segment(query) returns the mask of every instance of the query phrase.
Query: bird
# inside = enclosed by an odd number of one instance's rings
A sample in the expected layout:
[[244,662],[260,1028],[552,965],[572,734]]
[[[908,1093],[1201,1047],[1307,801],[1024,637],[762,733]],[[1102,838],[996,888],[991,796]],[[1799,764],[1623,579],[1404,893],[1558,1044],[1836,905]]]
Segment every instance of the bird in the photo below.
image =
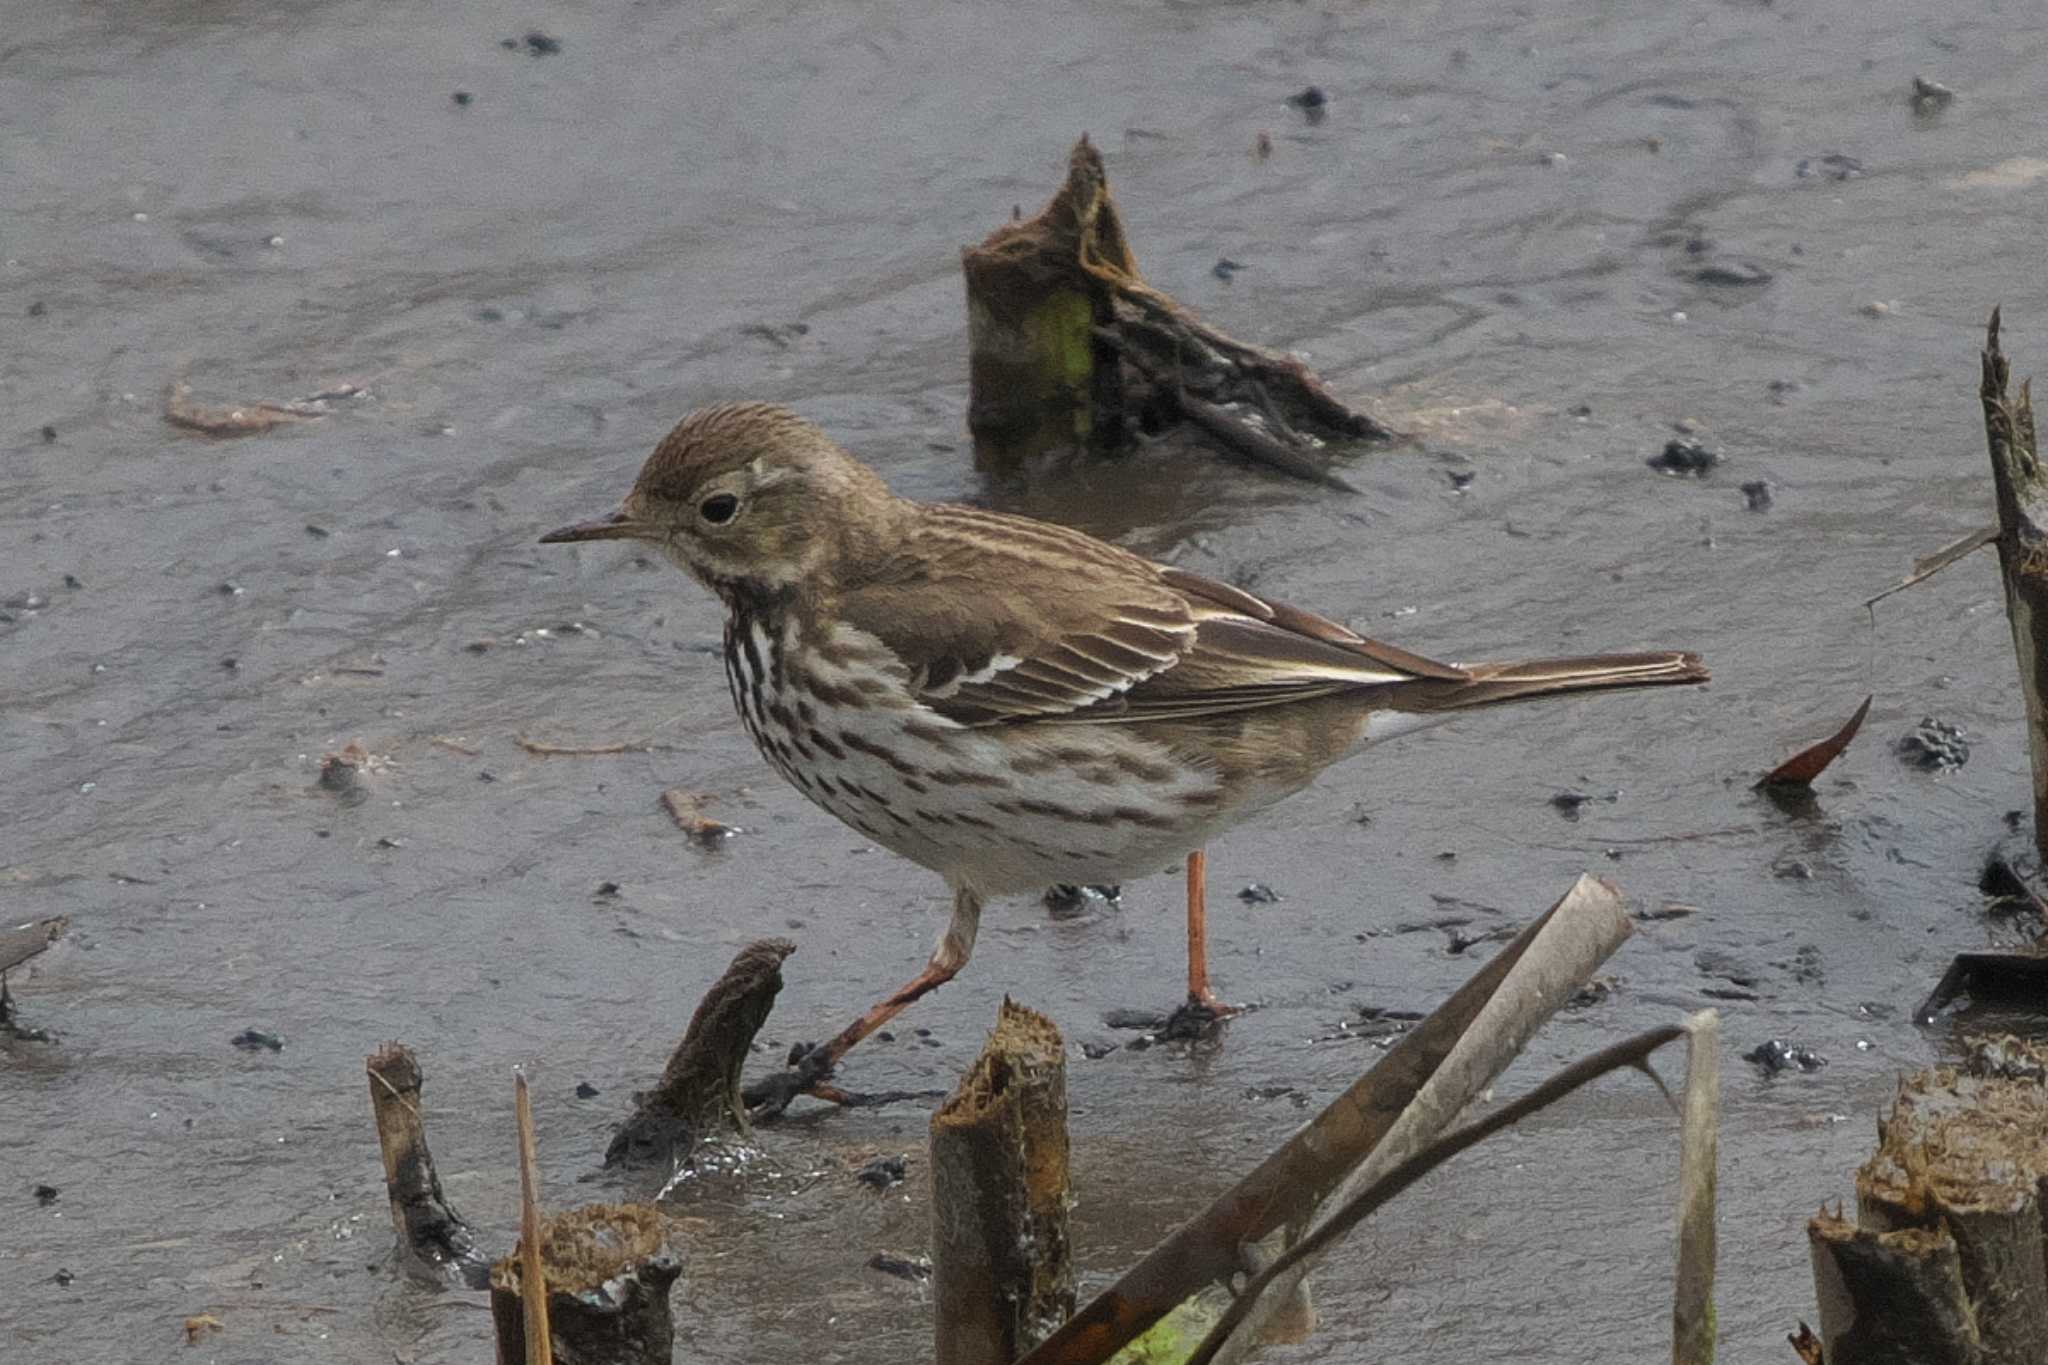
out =
[[951,915],[921,972],[792,1065],[793,1085],[817,1093],[848,1050],[968,963],[985,901],[1058,883],[1111,884],[1186,860],[1189,1004],[1222,1013],[1207,976],[1203,846],[1215,835],[1307,786],[1323,768],[1375,742],[1482,707],[1583,691],[1701,683],[1709,677],[1697,653],[1668,650],[1503,663],[1447,664],[1356,633],[1334,620],[1130,551],[1067,526],[968,506],[907,500],[818,426],[782,405],[738,401],[692,411],[656,445],[616,513],[546,533],[543,544],[625,540],[650,546],[717,596],[726,610],[722,659],[734,710],[764,759],[812,802],[880,845],[940,875],[952,892]]

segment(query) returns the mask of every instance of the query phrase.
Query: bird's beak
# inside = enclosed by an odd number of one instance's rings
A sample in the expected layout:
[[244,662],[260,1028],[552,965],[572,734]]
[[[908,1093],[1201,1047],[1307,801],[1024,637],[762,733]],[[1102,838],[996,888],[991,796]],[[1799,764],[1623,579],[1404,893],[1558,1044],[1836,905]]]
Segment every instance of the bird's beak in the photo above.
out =
[[649,528],[620,511],[609,517],[559,528],[542,536],[539,543],[558,543],[613,539],[636,539],[645,537]]

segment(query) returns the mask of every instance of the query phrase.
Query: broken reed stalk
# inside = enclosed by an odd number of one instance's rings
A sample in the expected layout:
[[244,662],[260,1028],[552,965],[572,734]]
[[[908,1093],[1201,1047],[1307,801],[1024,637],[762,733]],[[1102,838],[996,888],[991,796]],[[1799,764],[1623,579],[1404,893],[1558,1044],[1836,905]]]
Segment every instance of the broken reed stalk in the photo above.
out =
[[1064,1043],[1051,1020],[1006,998],[981,1056],[930,1120],[930,1157],[933,1187],[932,1246],[937,1365],[1009,1365],[1070,1316],[1075,1304],[1074,1274],[1068,1239],[1069,1154]]
[[722,1127],[743,1135],[750,1131],[740,1076],[754,1038],[768,1017],[782,985],[780,965],[796,948],[789,939],[760,939],[746,946],[702,997],[656,1088],[635,1096],[636,1110],[620,1127],[608,1147],[604,1164],[674,1168],[686,1159],[699,1141]]
[[1926,1069],[1902,1081],[1893,1110],[1879,1125],[1880,1148],[1857,1173],[1857,1219],[1822,1213],[1810,1222],[1809,1233],[1825,1360],[1832,1365],[2035,1365],[2048,1359],[2048,1220],[2048,1048],[2011,1038],[1971,1040],[1965,1067]]
[[2037,852],[2048,865],[2048,475],[2039,458],[2029,384],[2023,382],[2016,397],[2008,396],[2009,364],[2000,347],[2000,313],[1993,310],[1982,355],[1981,398],[1999,520],[1997,544],[2025,705],[2034,783],[2034,833]]
[[1718,1013],[1707,1009],[1687,1018],[1688,1060],[1682,1111],[1678,1252],[1673,1311],[1673,1365],[1714,1365],[1717,1330],[1713,1293],[1717,1254],[1716,1205],[1720,1075]]
[[1231,1339],[1243,1339],[1242,1326],[1253,1307],[1275,1282],[1312,1257],[1318,1257],[1350,1233],[1356,1225],[1445,1162],[1496,1133],[1549,1106],[1597,1077],[1625,1068],[1643,1068],[1654,1051],[1686,1034],[1686,1028],[1667,1026],[1629,1038],[1570,1065],[1523,1096],[1481,1119],[1439,1138],[1396,1166],[1318,1223],[1309,1234],[1278,1257],[1249,1282],[1183,1365],[1211,1365]]
[[[1156,1246],[1028,1356],[1024,1365],[1100,1365],[1209,1284],[1229,1282],[1244,1269],[1246,1249],[1311,1216],[1341,1187],[1353,1195],[1420,1150],[1505,1067],[1529,1036],[1617,949],[1631,931],[1617,889],[1600,879],[1583,875],[1561,899],[1477,971],[1450,999],[1408,1032],[1364,1075],[1250,1173]],[[1287,1268],[1290,1282],[1261,1294],[1228,1349],[1249,1349],[1278,1311],[1289,1305],[1307,1260]]]
[[[586,1206],[540,1220],[536,1248],[546,1286],[547,1339],[557,1365],[671,1365],[675,1348],[670,1293],[681,1267],[666,1249],[662,1217],[651,1206],[632,1204]],[[491,1304],[497,1336],[497,1365],[526,1365],[526,1343],[534,1339],[527,1327],[523,1286],[534,1279],[524,1266],[524,1239],[520,1250],[493,1267]]]
[[[1594,973],[1633,931],[1615,887],[1584,874],[1557,906],[1543,936],[1518,960],[1437,1069],[1400,1110],[1383,1137],[1343,1180],[1325,1207],[1341,1208],[1437,1138],[1511,1063],[1534,1034]],[[1216,1357],[1226,1365],[1244,1361],[1268,1336],[1268,1326],[1285,1307],[1321,1256],[1303,1256],[1258,1303]]]
[[969,424],[981,466],[1007,473],[1045,452],[1078,449],[1107,454],[1129,447],[1137,436],[1187,422],[1236,456],[1300,478],[1351,491],[1327,466],[1327,442],[1355,440],[1392,441],[1398,434],[1342,402],[1300,360],[1227,337],[1142,280],[1097,150],[1084,135],[1070,153],[1067,180],[1038,215],[1003,225],[963,254],[970,352]]
[[477,1248],[474,1232],[445,1198],[424,1131],[422,1101],[423,1073],[412,1050],[397,1042],[388,1042],[367,1059],[366,1069],[399,1256],[409,1271],[437,1281],[455,1281],[480,1290],[487,1283],[488,1264]]

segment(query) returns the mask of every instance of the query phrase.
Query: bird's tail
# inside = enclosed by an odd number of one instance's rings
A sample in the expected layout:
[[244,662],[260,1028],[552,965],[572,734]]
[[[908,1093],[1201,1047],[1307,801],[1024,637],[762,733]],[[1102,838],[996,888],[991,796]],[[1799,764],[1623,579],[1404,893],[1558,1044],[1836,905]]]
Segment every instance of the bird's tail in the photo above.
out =
[[1456,711],[1552,695],[1586,691],[1700,683],[1710,677],[1697,653],[1666,651],[1559,658],[1524,662],[1463,665],[1467,679],[1403,684],[1404,695],[1396,705],[1430,711]]

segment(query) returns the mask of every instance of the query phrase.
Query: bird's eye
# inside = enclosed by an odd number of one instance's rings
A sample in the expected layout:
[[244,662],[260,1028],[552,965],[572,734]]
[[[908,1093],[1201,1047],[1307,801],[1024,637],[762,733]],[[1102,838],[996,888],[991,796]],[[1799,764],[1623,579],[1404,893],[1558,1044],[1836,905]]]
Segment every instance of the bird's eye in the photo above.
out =
[[700,505],[700,514],[706,522],[716,525],[722,525],[731,521],[736,514],[739,504],[739,498],[731,493],[718,493],[706,498]]

